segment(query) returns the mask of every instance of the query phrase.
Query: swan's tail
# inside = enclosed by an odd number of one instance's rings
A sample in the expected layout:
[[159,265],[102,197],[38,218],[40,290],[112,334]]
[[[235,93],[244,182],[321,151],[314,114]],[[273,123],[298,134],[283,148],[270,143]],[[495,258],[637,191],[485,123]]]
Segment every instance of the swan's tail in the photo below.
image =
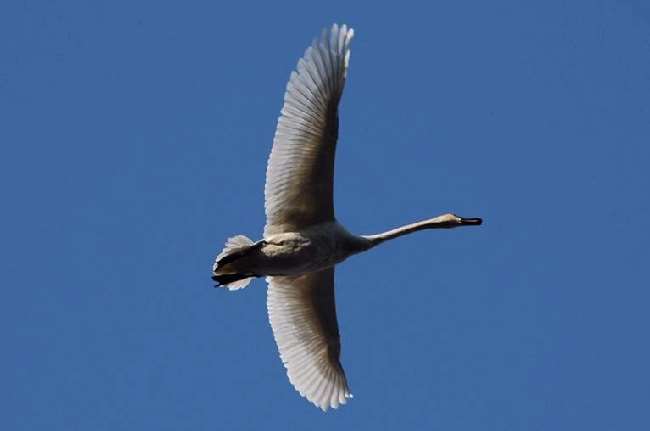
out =
[[224,249],[219,254],[214,262],[212,279],[218,283],[218,286],[224,286],[231,290],[237,290],[246,287],[255,276],[250,274],[243,274],[235,269],[233,263],[252,249],[255,243],[247,237],[243,235],[237,235],[227,239]]

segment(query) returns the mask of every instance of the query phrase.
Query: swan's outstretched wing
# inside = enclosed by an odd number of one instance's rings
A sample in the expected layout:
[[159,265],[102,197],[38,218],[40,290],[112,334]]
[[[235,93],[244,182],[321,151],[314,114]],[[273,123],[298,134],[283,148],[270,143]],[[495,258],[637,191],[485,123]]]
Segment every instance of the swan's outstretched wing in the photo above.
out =
[[265,206],[267,221],[265,229],[265,235],[297,230],[310,225],[334,220],[333,197],[333,177],[335,150],[338,133],[338,104],[344,87],[349,55],[349,46],[354,31],[344,25],[340,27],[334,24],[329,31],[324,31],[320,39],[313,42],[297,65],[297,71],[292,72],[285,92],[284,103],[279,119],[267,168],[265,191]]
[[351,398],[344,371],[339,361],[340,351],[340,340],[336,315],[334,295],[334,269],[330,268],[318,272],[290,277],[268,277],[268,290],[267,305],[270,321],[281,358],[287,370],[289,380],[300,394],[322,409],[335,408],[345,403],[347,398]]

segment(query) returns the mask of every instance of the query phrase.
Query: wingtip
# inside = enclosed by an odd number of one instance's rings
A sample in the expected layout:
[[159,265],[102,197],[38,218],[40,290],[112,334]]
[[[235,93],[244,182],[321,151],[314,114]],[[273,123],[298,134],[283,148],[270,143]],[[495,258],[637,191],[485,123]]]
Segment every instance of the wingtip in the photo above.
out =
[[305,398],[321,410],[326,413],[329,409],[335,410],[347,403],[347,401],[354,398],[353,394],[347,391],[346,391],[337,398],[333,400],[331,399],[324,400],[320,402],[310,399],[310,397],[303,393],[298,391],[301,396]]
[[321,33],[321,37],[325,37],[329,34],[342,33],[346,34],[348,38],[352,38],[354,34],[354,28],[345,24],[340,25],[335,22],[329,27],[324,27]]

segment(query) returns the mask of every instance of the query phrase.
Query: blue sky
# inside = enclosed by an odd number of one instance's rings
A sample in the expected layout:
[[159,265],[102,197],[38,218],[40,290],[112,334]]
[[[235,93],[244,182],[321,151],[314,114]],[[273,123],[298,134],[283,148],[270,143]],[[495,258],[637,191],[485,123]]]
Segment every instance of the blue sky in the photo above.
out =
[[[0,358],[2,428],[9,430],[125,430],[306,429],[573,430],[649,429],[650,386],[648,331],[650,232],[650,6],[640,0],[563,2],[484,1],[369,4],[331,1],[326,3],[158,2],[4,1],[0,8],[0,192],[3,200],[0,257],[3,282],[0,322],[4,350]],[[342,104],[335,195],[338,219],[355,233],[371,233],[448,211],[486,219],[481,228],[422,232],[351,259],[336,269],[337,303],[343,346],[342,358],[355,399],[342,409],[324,414],[300,398],[287,381],[266,317],[264,281],[234,294],[211,288],[211,262],[227,237],[239,232],[259,239],[264,224],[263,193],[265,166],[287,78],[312,38],[334,21],[355,27],[349,78]]]

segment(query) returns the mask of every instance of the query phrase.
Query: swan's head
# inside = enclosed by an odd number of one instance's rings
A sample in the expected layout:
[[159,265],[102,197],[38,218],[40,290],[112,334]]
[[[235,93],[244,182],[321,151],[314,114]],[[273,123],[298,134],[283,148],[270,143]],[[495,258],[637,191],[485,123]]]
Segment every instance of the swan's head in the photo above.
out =
[[480,225],[482,224],[482,218],[464,218],[452,213],[448,213],[441,216],[437,217],[438,223],[443,227],[448,228],[452,228],[461,226]]

